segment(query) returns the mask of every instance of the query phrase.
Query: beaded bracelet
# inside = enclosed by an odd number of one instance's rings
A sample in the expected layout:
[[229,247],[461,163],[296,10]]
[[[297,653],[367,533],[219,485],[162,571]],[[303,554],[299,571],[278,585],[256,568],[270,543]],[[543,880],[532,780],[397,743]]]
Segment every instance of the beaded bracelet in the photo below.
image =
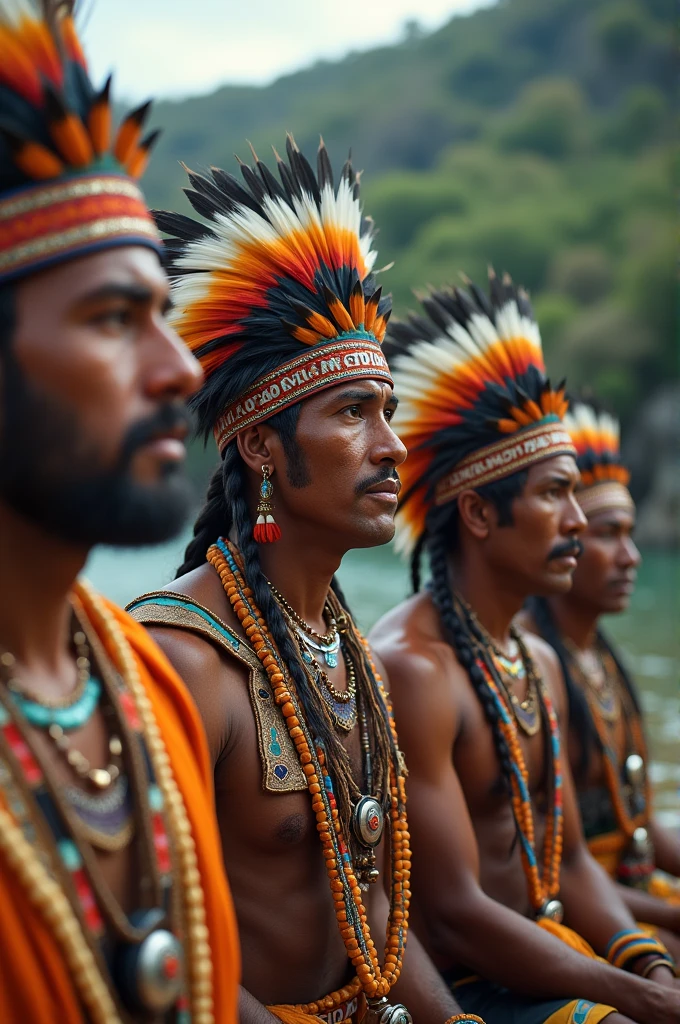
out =
[[452,1016],[444,1024],[485,1024],[482,1018],[471,1014],[462,1013]]
[[606,952],[606,958],[615,967],[630,970],[634,961],[645,956],[654,955],[673,969],[675,969],[675,961],[664,945],[654,936],[646,932],[631,929],[620,931],[613,936],[608,945]]

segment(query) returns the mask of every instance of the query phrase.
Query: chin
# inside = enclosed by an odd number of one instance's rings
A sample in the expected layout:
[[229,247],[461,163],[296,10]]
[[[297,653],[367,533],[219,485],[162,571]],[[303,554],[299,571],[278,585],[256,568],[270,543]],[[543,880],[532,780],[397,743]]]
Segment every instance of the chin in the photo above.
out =
[[365,519],[362,525],[363,528],[358,531],[353,540],[351,546],[353,548],[367,548],[381,546],[388,543],[393,539],[395,532],[395,527],[393,519],[386,520],[384,516],[379,519],[370,522],[368,529]]
[[573,583],[573,573],[568,571],[561,573],[550,573],[542,577],[540,583],[533,592],[542,596],[550,596],[566,594],[571,591]]

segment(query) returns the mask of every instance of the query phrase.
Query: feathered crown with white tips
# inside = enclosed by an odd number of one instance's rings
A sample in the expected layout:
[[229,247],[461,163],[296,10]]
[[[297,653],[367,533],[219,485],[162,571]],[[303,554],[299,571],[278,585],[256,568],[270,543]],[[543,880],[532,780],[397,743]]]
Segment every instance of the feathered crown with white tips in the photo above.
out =
[[573,404],[565,418],[565,427],[569,432],[577,452],[577,464],[581,473],[581,483],[585,488],[600,483],[611,481],[627,486],[631,477],[628,469],[621,463],[620,448],[620,429],[618,421],[606,411],[599,411],[589,404],[579,401]]
[[383,297],[371,274],[376,258],[372,223],[362,217],[358,177],[347,160],[335,185],[330,160],[322,140],[318,152],[316,174],[289,134],[286,144],[286,161],[275,152],[278,179],[253,151],[254,167],[239,161],[243,184],[227,172],[213,167],[207,176],[188,171],[191,188],[185,190],[193,209],[206,220],[202,223],[178,213],[156,212],[156,224],[170,236],[166,241],[170,274],[173,280],[174,326],[201,362],[207,378],[195,401],[200,430],[207,435],[224,409],[261,375],[304,351],[343,339],[381,344],[391,309],[391,297]]
[[[410,454],[401,471],[404,496],[398,516],[397,544],[404,552],[410,551],[424,532],[426,513],[435,501],[435,486],[473,453],[541,424],[560,423],[567,409],[563,385],[553,388],[546,376],[539,330],[526,293],[515,287],[507,274],[500,280],[489,271],[490,295],[465,278],[466,288],[449,288],[419,296],[424,312],[391,325],[385,347],[400,404],[395,427]],[[509,462],[506,474],[514,471]]]

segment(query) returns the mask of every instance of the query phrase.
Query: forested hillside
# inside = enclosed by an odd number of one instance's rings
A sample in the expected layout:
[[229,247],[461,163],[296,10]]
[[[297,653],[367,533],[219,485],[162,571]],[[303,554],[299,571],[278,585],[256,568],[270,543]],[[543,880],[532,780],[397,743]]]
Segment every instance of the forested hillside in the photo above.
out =
[[147,177],[147,192],[154,205],[177,206],[183,177],[178,160],[198,169],[211,163],[233,169],[235,152],[247,159],[249,138],[262,157],[291,130],[304,151],[313,156],[321,132],[337,164],[351,145],[356,166],[364,168],[364,206],[379,226],[380,263],[395,262],[386,275],[400,312],[412,302],[411,289],[455,280],[459,270],[479,278],[489,263],[508,271],[531,290],[554,373],[568,372],[573,384],[591,383],[627,418],[639,399],[678,371],[675,326],[675,222],[672,190],[673,70],[671,0],[505,0],[470,16],[455,19],[433,35],[421,35],[414,25],[399,45],[350,56],[338,63],[322,62],[265,88],[225,87],[209,96],[158,105],[156,119],[166,128]]

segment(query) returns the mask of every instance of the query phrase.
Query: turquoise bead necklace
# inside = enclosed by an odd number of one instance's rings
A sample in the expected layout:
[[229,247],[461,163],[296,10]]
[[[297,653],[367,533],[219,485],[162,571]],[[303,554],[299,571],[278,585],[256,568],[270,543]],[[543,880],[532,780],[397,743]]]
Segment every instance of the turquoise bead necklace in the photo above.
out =
[[[98,790],[107,790],[120,775],[120,769],[113,759],[105,768],[92,768],[89,760],[79,751],[72,746],[67,733],[84,727],[92,718],[100,704],[102,689],[100,681],[91,675],[90,651],[85,634],[78,628],[73,635],[73,643],[76,653],[77,683],[72,693],[65,698],[54,700],[43,698],[38,700],[27,691],[23,684],[14,674],[16,663],[14,656],[8,652],[0,653],[0,664],[9,676],[7,683],[8,693],[17,710],[31,726],[45,730],[57,749],[65,758],[71,768],[81,779],[90,783]],[[122,745],[119,737],[112,735],[109,740],[109,753],[114,760],[122,755]]]

